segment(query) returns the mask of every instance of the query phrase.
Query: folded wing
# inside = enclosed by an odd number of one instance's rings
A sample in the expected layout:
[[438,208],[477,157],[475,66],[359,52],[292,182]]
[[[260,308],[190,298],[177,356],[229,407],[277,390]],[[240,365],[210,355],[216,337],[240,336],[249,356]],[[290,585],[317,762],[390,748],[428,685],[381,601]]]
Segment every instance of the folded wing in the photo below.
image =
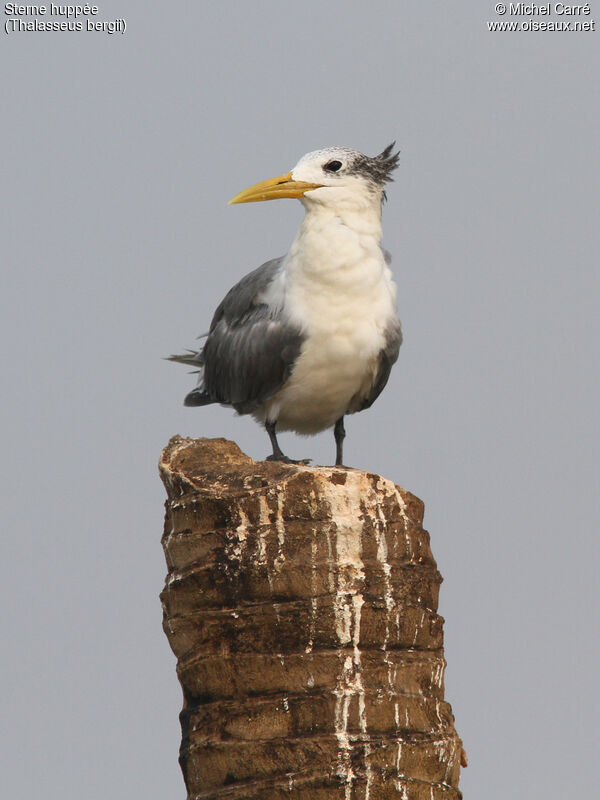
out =
[[380,352],[378,362],[378,370],[374,382],[367,396],[362,398],[359,407],[351,410],[361,411],[370,407],[381,393],[385,387],[389,378],[392,367],[398,357],[400,347],[402,343],[402,335],[400,321],[396,318],[390,324],[386,332],[386,339],[384,348]]
[[276,259],[263,265],[246,276],[229,291],[215,312],[205,344],[201,351],[187,356],[173,356],[173,360],[201,367],[200,385],[186,396],[184,403],[191,406],[219,403],[232,406],[240,413],[250,413],[260,406],[286,382],[297,358],[304,338],[301,332],[282,318],[281,307],[263,301],[269,287],[280,274],[283,259]]

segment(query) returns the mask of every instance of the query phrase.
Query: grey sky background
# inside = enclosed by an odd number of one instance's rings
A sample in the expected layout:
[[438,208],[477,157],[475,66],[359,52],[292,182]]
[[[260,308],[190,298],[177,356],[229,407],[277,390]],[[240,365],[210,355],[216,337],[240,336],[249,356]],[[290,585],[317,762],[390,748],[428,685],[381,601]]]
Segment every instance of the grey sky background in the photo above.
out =
[[[392,479],[424,499],[433,548],[444,579],[439,609],[446,619],[447,694],[471,762],[461,779],[465,798],[566,798],[587,795],[597,783],[598,572],[599,242],[598,198],[599,32],[489,33],[494,2],[144,2],[100,2],[100,19],[126,18],[127,34],[22,33],[2,36],[2,289],[4,496],[1,583],[3,588],[0,777],[3,798],[178,799],[186,796],[177,761],[181,696],[172,655],[161,629],[160,593],[166,571],[160,545],[164,495],[155,464],[171,434],[230,437],[256,459],[269,453],[267,435],[252,421],[220,408],[183,409],[182,400],[195,378],[160,357],[194,344],[226,290],[248,270],[287,250],[303,213],[296,201],[228,207],[226,201],[249,184],[288,171],[307,150],[340,143],[374,154],[395,138],[403,154],[384,214],[384,244],[393,254],[405,343],[387,389],[371,410],[347,419],[346,462]],[[284,452],[328,465],[334,458],[333,435],[281,438]],[[591,17],[600,20],[599,1],[591,3]]]

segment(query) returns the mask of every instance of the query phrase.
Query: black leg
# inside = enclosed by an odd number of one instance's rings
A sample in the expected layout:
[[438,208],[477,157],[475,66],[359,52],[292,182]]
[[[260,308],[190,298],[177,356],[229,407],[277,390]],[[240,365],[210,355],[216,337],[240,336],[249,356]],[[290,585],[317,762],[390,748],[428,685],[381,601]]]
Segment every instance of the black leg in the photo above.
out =
[[267,460],[279,461],[283,461],[287,460],[286,457],[281,450],[277,439],[275,430],[276,428],[276,422],[265,421],[265,427],[270,439],[273,451],[272,455],[267,458]]
[[346,435],[344,425],[344,418],[343,416],[335,422],[334,434],[336,445],[336,466],[343,466],[343,442]]
[[308,464],[310,459],[299,460],[299,461],[291,459],[284,455],[278,443],[276,435],[276,422],[265,421],[265,427],[269,436],[273,450],[272,454],[265,459],[268,461],[277,461],[292,464]]

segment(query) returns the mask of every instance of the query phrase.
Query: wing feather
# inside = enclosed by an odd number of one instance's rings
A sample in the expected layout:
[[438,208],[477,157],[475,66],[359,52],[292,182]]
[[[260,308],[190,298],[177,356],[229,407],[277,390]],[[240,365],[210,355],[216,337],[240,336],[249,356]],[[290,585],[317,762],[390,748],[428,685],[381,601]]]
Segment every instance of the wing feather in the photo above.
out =
[[240,413],[250,413],[261,405],[285,383],[299,354],[304,337],[300,331],[282,319],[281,309],[262,300],[270,284],[281,272],[283,259],[279,258],[266,263],[246,276],[229,291],[215,312],[204,347],[198,354],[174,360],[203,365],[200,385],[187,395],[185,405],[203,405],[217,402],[232,406]]
[[400,321],[396,318],[386,331],[386,341],[384,346],[379,355],[379,362],[378,371],[371,389],[367,396],[364,398],[358,410],[364,410],[370,407],[381,393],[386,386],[393,364],[397,361],[402,340],[402,335]]

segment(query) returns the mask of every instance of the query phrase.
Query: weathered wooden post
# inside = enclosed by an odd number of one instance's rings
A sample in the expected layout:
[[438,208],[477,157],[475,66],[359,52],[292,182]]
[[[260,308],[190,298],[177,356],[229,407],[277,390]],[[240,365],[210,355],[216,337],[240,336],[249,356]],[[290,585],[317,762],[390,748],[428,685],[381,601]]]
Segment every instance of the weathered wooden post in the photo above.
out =
[[226,440],[194,440],[175,437],[164,451],[159,467],[168,495],[163,543],[169,571],[162,595],[165,633],[178,660],[177,668],[184,695],[180,760],[189,800],[388,800],[454,800],[461,797],[458,786],[462,746],[454,727],[451,708],[444,700],[442,618],[436,614],[440,579],[422,523],[423,503],[379,475],[349,469],[255,462]]

